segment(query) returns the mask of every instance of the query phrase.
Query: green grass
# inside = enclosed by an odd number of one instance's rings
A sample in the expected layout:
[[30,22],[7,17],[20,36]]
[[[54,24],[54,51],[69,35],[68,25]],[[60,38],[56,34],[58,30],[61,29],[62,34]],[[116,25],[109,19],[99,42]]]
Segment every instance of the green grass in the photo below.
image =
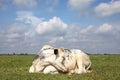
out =
[[119,80],[120,78],[120,55],[90,55],[90,57],[92,61],[92,66],[93,72],[91,73],[77,74],[73,74],[70,76],[65,75],[67,74],[46,74],[34,73],[30,73],[28,72],[29,68],[30,67],[34,56],[32,55],[20,55],[22,56],[15,55],[11,56],[3,55],[5,56],[0,56],[0,80]]

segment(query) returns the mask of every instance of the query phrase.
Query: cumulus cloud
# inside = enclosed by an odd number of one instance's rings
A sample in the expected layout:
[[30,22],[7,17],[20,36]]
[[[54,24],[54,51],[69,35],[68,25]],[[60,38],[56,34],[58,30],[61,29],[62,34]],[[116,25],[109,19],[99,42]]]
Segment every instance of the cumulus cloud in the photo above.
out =
[[[6,52],[11,53],[14,51],[17,52],[21,51],[22,53],[22,48],[25,48],[25,45],[27,45],[27,42],[25,42],[25,36],[26,38],[25,33],[29,31],[29,29],[26,25],[22,24],[14,23],[10,25],[9,24],[8,28],[1,30],[0,31],[0,39],[1,37],[0,42],[1,43],[0,48],[2,49],[2,53]],[[24,46],[22,45],[25,44]]]
[[[60,41],[60,42],[64,40],[63,36],[66,34],[66,30],[68,27],[68,25],[62,21],[59,17],[56,17],[56,16],[52,18],[47,21],[44,20],[34,15],[33,13],[24,11],[19,11],[17,12],[17,16],[16,20],[21,22],[26,25],[26,24],[30,24],[28,25],[31,26],[28,32],[25,32],[26,39],[27,38],[33,38],[34,40],[32,44],[31,42],[31,46],[39,46],[37,45],[47,43],[51,44],[55,43]],[[41,41],[39,44],[40,39]]]
[[35,27],[44,19],[39,18],[35,16],[34,15],[32,12],[26,11],[19,11],[17,12],[17,16],[16,20],[19,21],[20,21],[26,24],[33,24],[31,25]]
[[59,42],[64,41],[64,37],[60,36],[61,37],[55,37],[50,40],[49,43],[52,44]]
[[105,23],[99,27],[96,31],[98,33],[105,33],[111,31],[113,27],[112,26],[112,25]]
[[[11,25],[9,25],[9,27],[3,30],[0,30],[0,44],[1,42],[0,48],[2,51],[3,52],[13,52],[13,51],[17,52],[21,52],[36,53],[44,44],[48,44],[52,45],[56,47],[62,47],[60,46],[67,48],[77,48],[82,50],[86,52],[93,53],[108,53],[112,52],[116,53],[120,51],[119,47],[120,42],[120,38],[119,33],[120,35],[120,28],[118,24],[114,25],[109,23],[104,23],[100,25],[97,26],[95,25],[82,26],[74,24],[69,25],[64,22],[60,17],[53,17],[48,20],[44,20],[36,16],[31,12],[18,11],[16,20],[19,22]],[[32,26],[30,27],[27,26]],[[32,34],[35,33],[34,35]],[[117,27],[115,26],[117,25]],[[21,22],[23,23],[20,23]]]
[[92,31],[93,29],[93,25],[90,25],[86,28],[81,30],[81,33],[88,33]]
[[21,33],[25,32],[27,29],[26,30],[26,26],[27,25],[14,23],[10,25],[8,30],[6,31],[9,33],[17,33],[15,32]]
[[[42,45],[43,46],[45,44],[49,44],[54,46],[55,47],[62,47],[60,46],[67,48],[77,48],[82,50],[86,52],[93,53],[112,53],[112,52],[116,53],[120,51],[119,46],[120,41],[119,43],[120,38],[119,36],[120,32],[120,28],[115,26],[111,24],[105,23],[97,27],[94,25],[89,25],[85,27],[83,27],[79,25],[69,25],[69,26],[63,22],[60,18],[56,17],[52,17],[49,21],[44,21],[39,24],[35,29],[36,30],[32,29],[32,31],[38,30],[38,32],[38,33],[31,37],[29,37],[29,32],[30,28],[23,24],[14,24],[10,25],[10,27],[4,30],[0,30],[0,43],[1,41],[0,49],[2,49],[2,52],[14,52],[12,51],[19,52],[24,52],[33,53],[38,52]],[[66,33],[63,35],[55,35],[53,34],[58,34],[56,33]],[[41,29],[39,30],[37,29]],[[43,33],[42,31],[43,29]],[[55,26],[56,25],[58,26]],[[43,27],[45,28],[42,28]]]
[[65,36],[63,36],[63,39],[59,45],[59,43],[55,43],[60,46],[64,45],[64,47],[71,48],[77,48],[83,50],[87,52],[96,53],[114,53],[112,52],[116,53],[120,51],[119,48],[119,41],[120,37],[116,36],[118,35],[120,30],[116,28],[118,27],[115,26],[107,23],[103,23],[105,24],[102,24],[97,27],[94,25],[90,25],[87,27],[83,27],[78,25],[76,26],[77,25],[70,26],[67,28],[67,32]]
[[88,8],[88,7],[91,3],[93,0],[69,0],[68,3],[69,7],[72,9],[79,10],[83,10],[87,8]]
[[36,0],[13,0],[13,3],[20,8],[32,8],[36,6],[37,4]]
[[94,0],[68,0],[68,8],[70,8],[70,9],[78,12],[80,14],[77,14],[81,17],[91,14],[91,8],[90,10],[91,6],[90,6]]
[[120,7],[119,3],[120,5],[120,0],[112,0],[111,2],[107,3],[100,3],[94,10],[97,15],[105,17],[103,16],[110,16],[114,14],[120,13]]
[[[62,20],[62,18],[58,17],[61,15],[55,16],[51,17],[53,18],[48,19],[48,17],[49,17],[56,14],[58,12],[56,12],[51,15],[47,16],[47,19],[44,19],[35,15],[33,12],[27,11],[23,11],[22,9],[25,8],[29,8],[29,10],[33,10],[30,8],[34,8],[37,4],[37,1],[42,3],[42,5],[39,5],[40,9],[46,9],[42,11],[48,10],[46,11],[50,12],[54,12],[55,9],[59,8],[60,4],[59,3],[60,0],[6,0],[0,0],[0,9],[3,10],[9,9],[9,8],[10,6],[13,10],[13,14],[16,10],[16,14],[17,16],[15,20],[11,15],[12,21],[9,22],[10,19],[4,22],[5,21],[0,22],[2,23],[0,31],[0,53],[5,52],[13,53],[14,52],[19,52],[19,53],[23,52],[34,53],[38,52],[41,47],[45,44],[49,44],[55,47],[63,47],[72,49],[73,48],[77,48],[89,53],[110,53],[114,52],[115,53],[120,52],[120,45],[119,47],[120,41],[120,31],[119,20],[116,22],[114,22],[118,24],[113,24],[113,22],[108,22],[104,23],[100,22],[96,23],[96,21],[92,24],[90,26],[88,22],[90,18],[90,20],[97,20],[96,16],[92,15],[92,19],[91,18],[91,16],[86,16],[82,22],[82,23],[77,24],[70,23],[68,24]],[[119,13],[120,4],[120,0],[112,0],[111,2],[105,3],[101,3],[97,6],[94,9],[95,13],[100,16],[108,16],[113,15]],[[90,11],[95,5],[90,6],[94,0],[69,0],[67,1],[66,1],[70,9],[78,11],[78,14],[84,13],[86,11]],[[21,9],[21,10],[22,11],[18,11],[18,9],[14,8],[14,9],[11,7],[15,7],[12,5],[15,5]],[[10,2],[14,3],[11,5],[5,5],[9,3]],[[104,1],[96,1],[96,3],[102,2]],[[41,15],[45,16],[44,11]],[[87,24],[84,23],[85,19],[87,23]],[[109,21],[107,17],[105,20]],[[84,26],[79,25],[80,24],[88,26]],[[72,15],[71,19],[75,17],[73,16]],[[9,10],[8,13],[11,12],[11,10]],[[39,8],[36,8],[35,10],[35,11]],[[4,12],[2,15],[3,15],[4,18]],[[76,21],[78,22],[78,20],[74,20]],[[11,22],[15,21],[14,23]],[[10,24],[11,23],[11,25],[7,25]],[[68,15],[69,16],[72,14]]]
[[54,17],[48,21],[44,21],[39,24],[36,28],[36,32],[39,34],[53,34],[60,35],[64,33],[67,27],[67,23],[66,25],[59,17]]
[[17,33],[13,33],[8,35],[7,36],[7,37],[12,39],[20,37],[21,36]]
[[24,40],[25,36],[25,32],[29,31],[27,27],[26,26],[26,25],[14,23],[15,24],[13,24],[8,27],[10,28],[6,30],[6,35],[5,33],[6,41],[14,43],[15,42],[17,42],[21,40]]

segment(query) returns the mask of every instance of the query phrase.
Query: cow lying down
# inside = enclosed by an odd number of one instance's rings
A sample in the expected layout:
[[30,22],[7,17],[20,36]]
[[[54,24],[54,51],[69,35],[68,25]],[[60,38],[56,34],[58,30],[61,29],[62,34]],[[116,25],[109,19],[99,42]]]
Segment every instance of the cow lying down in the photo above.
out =
[[29,70],[30,73],[50,73],[54,74],[62,72],[60,73],[66,73],[70,74],[74,73],[78,74],[90,72],[91,62],[89,56],[80,50],[78,49],[72,49],[72,50],[61,48],[53,48],[52,46],[48,45],[44,45],[42,49],[40,51],[36,58],[33,60],[32,65]]

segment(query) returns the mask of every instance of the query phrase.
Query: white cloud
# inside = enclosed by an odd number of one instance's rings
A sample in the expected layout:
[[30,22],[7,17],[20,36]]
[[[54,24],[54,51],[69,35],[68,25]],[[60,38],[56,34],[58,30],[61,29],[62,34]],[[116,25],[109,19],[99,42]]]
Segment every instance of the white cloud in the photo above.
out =
[[88,33],[89,35],[89,32],[93,30],[93,25],[89,25],[88,27],[81,30],[81,33]]
[[53,44],[57,42],[63,41],[65,39],[62,37],[56,37],[52,38],[49,42],[51,44]]
[[119,43],[120,43],[119,38],[120,40],[120,37],[118,37],[120,30],[115,28],[117,27],[116,26],[106,23],[103,24],[98,27],[94,26],[96,25],[91,25],[87,27],[82,27],[78,25],[76,26],[69,26],[67,29],[67,33],[64,37],[64,40],[59,44],[60,46],[63,45],[68,48],[76,48],[89,52],[94,53],[93,51],[95,51],[95,53],[113,53],[113,52],[116,53],[120,51],[118,48],[119,48],[118,42]]
[[17,6],[21,8],[32,8],[36,6],[37,4],[36,0],[13,0],[13,3]]
[[[61,19],[57,17],[53,17],[48,21],[44,21],[39,24],[36,28],[40,29],[39,31],[38,29],[38,34],[35,34],[35,35],[31,37],[27,37],[25,36],[29,36],[30,33],[28,33],[30,28],[22,24],[17,24],[9,25],[11,26],[5,29],[7,30],[0,30],[0,40],[1,44],[0,46],[1,52],[17,52],[19,53],[24,52],[33,53],[38,52],[42,45],[43,46],[45,44],[49,44],[56,47],[62,47],[60,46],[67,48],[76,48],[86,51],[84,52],[95,53],[116,53],[120,51],[119,47],[120,41],[120,35],[119,37],[120,31],[120,27],[117,27],[113,25],[105,23],[99,26],[100,27],[95,27],[95,25],[91,25],[87,27],[82,27],[79,25],[69,25],[69,27],[67,27],[68,25],[64,23]],[[61,33],[65,33],[63,32],[67,33],[59,37],[59,35],[55,36],[52,34]],[[46,35],[37,35],[39,34],[44,34]],[[66,25],[66,27],[63,27],[63,25]],[[40,32],[43,30],[43,32],[41,33]],[[41,28],[44,27],[44,29]],[[34,31],[34,30],[35,29],[31,30]],[[42,25],[41,27],[39,26]],[[58,26],[55,26],[56,25]],[[89,34],[86,34],[87,33]]]
[[24,39],[25,37],[25,33],[29,31],[29,30],[26,26],[26,25],[14,23],[15,24],[10,25],[8,29],[6,30],[6,34],[5,35],[7,39],[6,40],[14,42],[15,40],[18,41],[21,39]]
[[13,34],[8,34],[7,37],[12,39],[17,38],[21,37],[20,36],[20,34],[16,33],[11,33]]
[[81,10],[88,8],[88,7],[91,3],[93,0],[69,0],[68,3],[69,7],[73,9],[78,10],[80,9]]
[[31,40],[33,40],[34,39],[31,39],[35,37],[31,37],[31,33],[29,32],[31,28],[26,25],[22,24],[18,23],[20,24],[14,24],[9,27],[6,31],[6,34],[4,38],[5,39],[4,43],[7,43],[5,47],[6,48],[5,52],[9,51],[8,52],[10,53],[13,52],[17,53],[21,53],[24,52],[22,53],[29,52],[29,50],[31,54],[30,48],[31,48],[30,44],[35,42]]
[[16,20],[20,21],[26,24],[33,24],[31,25],[35,27],[41,22],[42,22],[43,19],[37,17],[32,14],[34,13],[27,11],[19,11],[17,12],[17,16]]
[[14,23],[10,25],[8,30],[6,31],[9,33],[17,33],[15,32],[21,33],[25,32],[27,29],[26,25]]
[[98,33],[105,33],[111,31],[113,29],[112,25],[105,23],[99,27],[96,31]]
[[0,52],[4,52],[2,53],[7,52],[7,53],[18,52],[23,51],[23,50],[26,46],[28,43],[27,44],[28,40],[26,42],[25,39],[25,33],[29,31],[29,29],[26,25],[15,23],[12,24],[7,27],[7,28],[0,30],[0,42],[2,42],[0,46],[0,48],[3,50]]
[[102,16],[110,16],[117,13],[120,13],[120,0],[112,0],[111,2],[107,3],[100,3],[94,10],[97,15]]
[[64,33],[65,29],[66,31],[67,25],[68,24],[66,24],[58,17],[54,17],[48,21],[44,21],[39,24],[36,28],[36,32],[39,34],[52,34],[50,33],[54,34],[58,34],[57,35]]

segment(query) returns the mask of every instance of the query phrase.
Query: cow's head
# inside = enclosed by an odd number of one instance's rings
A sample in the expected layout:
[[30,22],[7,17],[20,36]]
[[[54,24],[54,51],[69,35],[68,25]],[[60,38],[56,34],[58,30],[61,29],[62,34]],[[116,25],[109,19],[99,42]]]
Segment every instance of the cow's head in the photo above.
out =
[[58,58],[63,56],[64,54],[64,48],[53,48],[52,46],[46,45],[44,46],[43,47],[39,53],[39,56],[42,61],[47,61],[52,62],[53,60],[53,62]]
[[[55,66],[57,65],[54,65],[55,60],[57,63],[57,59],[59,63],[63,61],[64,49],[65,48],[60,48],[56,49],[48,45],[46,45],[44,46],[43,47],[40,51],[38,57],[37,56],[35,60],[34,58],[34,60],[31,67],[30,66],[29,72],[42,72],[45,68],[47,66],[52,65],[57,68],[59,68]],[[58,64],[57,66],[59,66]]]
[[46,61],[53,61],[55,58],[56,57],[54,53],[54,48],[53,47],[48,45],[44,45],[37,56],[37,58],[36,56],[32,63],[32,65],[29,70],[30,73],[37,72],[42,72],[46,66],[50,65],[50,63]]

